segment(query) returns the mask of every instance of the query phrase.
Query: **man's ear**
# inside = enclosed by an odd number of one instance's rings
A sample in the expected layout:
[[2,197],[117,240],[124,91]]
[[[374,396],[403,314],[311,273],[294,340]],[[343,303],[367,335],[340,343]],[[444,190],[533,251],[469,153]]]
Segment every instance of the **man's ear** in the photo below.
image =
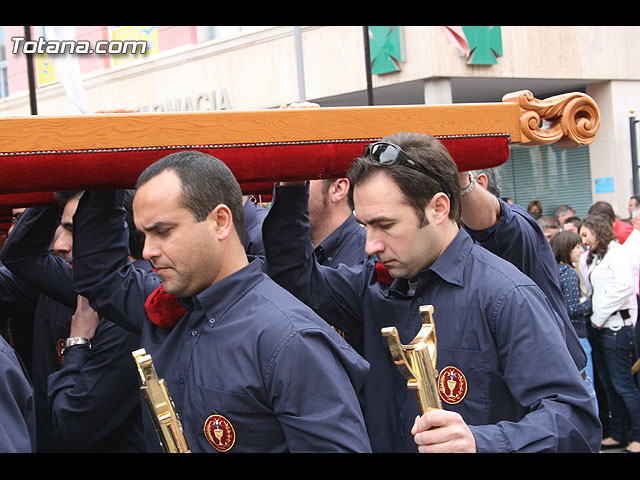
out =
[[438,192],[431,199],[426,208],[426,214],[429,221],[436,224],[440,224],[447,220],[449,216],[451,206],[449,197],[442,192]]
[[232,214],[228,206],[224,204],[219,204],[208,214],[207,220],[210,221],[215,233],[219,240],[224,240],[229,236],[234,227]]
[[482,186],[485,190],[488,188],[488,177],[483,172],[475,177],[476,178],[476,182]]
[[332,183],[329,190],[329,195],[330,199],[334,204],[340,201],[344,198],[348,197],[350,186],[350,181],[346,178],[339,178]]

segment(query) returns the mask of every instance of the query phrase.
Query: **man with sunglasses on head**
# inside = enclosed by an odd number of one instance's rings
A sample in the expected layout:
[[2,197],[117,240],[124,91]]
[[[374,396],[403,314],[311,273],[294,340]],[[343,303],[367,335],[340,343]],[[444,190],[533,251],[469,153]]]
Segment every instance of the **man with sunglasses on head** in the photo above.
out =
[[[461,189],[456,165],[443,145],[430,135],[401,133],[372,145],[355,161],[347,175],[352,185],[356,217],[367,229],[366,253],[373,257],[355,267],[324,268],[315,261],[308,241],[307,186],[299,183],[278,184],[272,207],[262,229],[270,275],[324,317],[339,321],[335,326],[346,333],[359,332],[364,340],[363,354],[372,366],[362,392],[362,404],[373,452],[596,452],[599,447],[601,428],[593,404],[563,340],[558,318],[548,300],[534,282],[509,263],[475,244],[459,223],[461,212]],[[403,344],[413,341],[421,327],[419,306],[432,304],[437,340],[437,370],[442,373],[437,384],[443,407],[419,415],[416,397],[395,363],[380,329],[394,325]],[[390,274],[391,282],[380,275],[381,265]]]
[[139,375],[131,360],[121,354],[139,347],[139,338],[105,319],[96,329],[98,319],[90,309],[77,307],[83,305],[72,284],[73,248],[73,219],[82,191],[55,192],[56,204],[27,209],[17,223],[0,255],[9,273],[1,275],[2,286],[6,291],[3,300],[26,308],[33,307],[33,347],[30,377],[33,383],[36,414],[36,452],[41,453],[84,452],[141,452],[142,428],[138,389]]

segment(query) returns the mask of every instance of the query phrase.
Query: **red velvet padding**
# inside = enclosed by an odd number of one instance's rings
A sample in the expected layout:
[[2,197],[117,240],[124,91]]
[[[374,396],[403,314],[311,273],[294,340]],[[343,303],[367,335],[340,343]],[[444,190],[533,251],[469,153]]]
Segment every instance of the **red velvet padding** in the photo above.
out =
[[[172,149],[161,149],[99,152],[95,151],[64,153],[41,153],[0,156],[0,193],[44,192],[81,189],[87,190],[91,189],[132,188],[143,169],[160,158],[185,148],[180,147]],[[225,146],[217,148],[192,148],[212,155],[225,162],[234,173],[240,184],[252,184],[277,181],[297,181],[318,178],[332,178],[343,176],[355,158],[361,155],[369,140],[349,142],[323,142],[308,144]],[[460,171],[493,167],[503,164],[509,158],[509,136],[474,136],[468,137],[440,138],[450,152]]]

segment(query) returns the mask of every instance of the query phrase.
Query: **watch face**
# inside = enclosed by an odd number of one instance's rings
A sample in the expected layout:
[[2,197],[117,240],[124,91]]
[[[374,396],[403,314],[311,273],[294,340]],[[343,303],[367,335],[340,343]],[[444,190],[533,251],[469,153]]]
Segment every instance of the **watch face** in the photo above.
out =
[[59,340],[57,345],[58,357],[62,366],[64,356],[67,350],[71,347],[77,345],[82,345],[90,349],[91,345],[90,340],[85,338],[77,337],[69,337],[71,338],[63,339]]

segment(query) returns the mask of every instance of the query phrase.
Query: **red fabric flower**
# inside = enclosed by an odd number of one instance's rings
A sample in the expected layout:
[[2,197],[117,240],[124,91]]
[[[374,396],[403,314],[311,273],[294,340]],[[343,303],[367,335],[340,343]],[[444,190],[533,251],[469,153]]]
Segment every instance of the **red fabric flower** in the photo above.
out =
[[377,275],[378,281],[386,285],[392,285],[393,279],[390,275],[387,269],[381,262],[376,262],[375,270]]
[[165,292],[161,284],[147,299],[145,303],[145,308],[150,319],[155,325],[164,328],[174,327],[187,310],[179,303],[177,295]]

